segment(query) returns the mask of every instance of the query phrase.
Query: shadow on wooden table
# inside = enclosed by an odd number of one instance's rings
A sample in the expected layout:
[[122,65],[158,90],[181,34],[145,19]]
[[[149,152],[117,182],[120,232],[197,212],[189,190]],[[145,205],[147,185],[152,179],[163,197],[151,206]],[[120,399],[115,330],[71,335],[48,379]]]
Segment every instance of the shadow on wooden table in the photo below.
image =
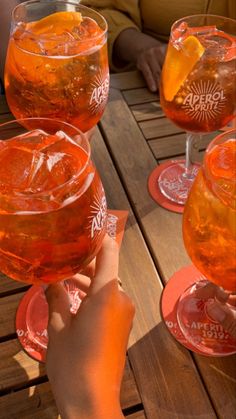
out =
[[4,346],[2,353],[4,357],[0,360],[6,364],[1,369],[1,383],[5,384],[1,386],[0,395],[0,419],[25,419],[30,418],[35,419],[48,418],[53,419],[58,418],[57,410],[46,374],[45,366],[29,357],[22,349],[17,339],[2,343]]
[[[189,418],[193,419],[227,418],[235,418],[236,404],[236,356],[216,358],[197,355],[187,350],[172,337],[163,321],[162,321],[129,349],[129,356],[131,364],[136,370],[136,379],[142,402],[148,418],[157,419]],[[140,362],[140,358],[142,358],[143,369],[138,369],[136,363]]]

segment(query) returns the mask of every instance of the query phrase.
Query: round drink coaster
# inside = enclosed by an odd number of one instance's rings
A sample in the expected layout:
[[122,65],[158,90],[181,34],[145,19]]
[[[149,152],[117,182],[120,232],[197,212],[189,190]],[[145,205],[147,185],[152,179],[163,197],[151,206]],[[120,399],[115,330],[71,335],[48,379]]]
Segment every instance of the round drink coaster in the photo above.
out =
[[[43,288],[39,286],[32,286],[24,295],[19,304],[16,314],[16,332],[19,340],[23,348],[27,353],[30,356],[34,359],[41,362],[45,362],[46,355],[46,351],[48,339],[47,331],[48,313],[48,308],[44,294]],[[31,306],[37,297],[37,314],[35,313],[30,310]],[[33,334],[30,325],[34,326],[34,332]],[[30,324],[26,323],[30,320]],[[40,312],[42,314],[40,317]]]
[[148,190],[151,196],[160,206],[173,212],[179,213],[183,213],[184,207],[184,205],[182,205],[170,200],[165,196],[164,196],[160,190],[158,183],[158,179],[163,170],[164,170],[173,164],[175,162],[172,160],[157,166],[151,173],[149,176],[148,183]]
[[[191,287],[198,282],[198,290],[208,282],[198,270],[192,265],[181,269],[172,276],[168,282],[163,292],[161,302],[162,317],[169,331],[176,340],[184,346],[194,352],[207,356],[228,356],[236,353],[236,340],[224,329],[220,323],[210,318],[207,312],[207,304],[214,300],[214,297],[200,297],[200,293],[194,295],[195,288]],[[185,338],[182,332],[184,328],[189,339]],[[182,324],[180,328],[177,318],[178,314]]]
[[184,292],[187,288],[196,282],[202,280],[202,275],[193,265],[189,265],[176,272],[169,280],[166,286],[163,291],[161,301],[161,307],[162,317],[169,331],[172,335],[177,341],[188,349],[199,354],[206,355],[206,354],[197,349],[189,342],[185,338],[178,324],[177,319],[177,314],[176,312],[179,298]]

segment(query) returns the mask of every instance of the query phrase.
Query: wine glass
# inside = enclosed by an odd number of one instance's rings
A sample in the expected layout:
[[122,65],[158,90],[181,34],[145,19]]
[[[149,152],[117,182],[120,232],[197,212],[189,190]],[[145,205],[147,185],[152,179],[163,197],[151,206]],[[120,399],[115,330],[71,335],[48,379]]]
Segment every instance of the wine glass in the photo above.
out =
[[236,21],[225,17],[210,15],[196,15],[183,18],[174,23],[172,27],[166,56],[162,71],[160,87],[160,97],[161,105],[167,117],[181,128],[187,131],[186,140],[186,156],[185,161],[172,161],[167,165],[163,165],[158,181],[159,190],[165,197],[174,202],[181,205],[185,204],[192,183],[199,169],[199,163],[194,163],[194,155],[198,149],[202,134],[215,131],[225,126],[234,118],[236,110]]
[[[220,324],[211,319],[208,308],[215,298],[216,292],[208,291],[208,295],[204,293],[205,286],[210,281],[230,293],[236,293],[236,164],[236,130],[234,129],[217,136],[209,145],[205,154],[203,166],[199,171],[190,191],[184,210],[183,219],[183,235],[185,247],[193,263],[202,275],[206,278],[189,287],[180,298],[177,310],[177,315],[179,326],[187,341],[198,351],[204,354],[218,356],[236,353],[236,340],[226,332]],[[232,310],[236,310],[236,306],[230,306],[230,299],[225,304]]]
[[[104,190],[99,176],[91,160],[90,146],[86,136],[70,124],[50,119],[35,118],[10,121],[0,125],[0,245],[0,270],[13,279],[33,285],[23,298],[17,313],[16,322],[18,336],[23,346],[29,354],[40,360],[44,360],[47,343],[47,306],[42,285],[47,285],[66,279],[66,288],[70,289],[68,278],[81,271],[97,254],[101,246],[106,229],[107,206]],[[78,301],[72,300],[72,308],[75,313]],[[78,294],[72,284],[71,293],[76,298]]]
[[44,117],[61,120],[72,124],[84,132],[91,130],[101,118],[108,98],[109,84],[109,73],[107,47],[107,24],[104,18],[94,10],[81,5],[74,1],[46,0],[33,0],[17,5],[13,11],[12,16],[11,34],[9,42],[5,68],[5,87],[7,102],[15,118]]

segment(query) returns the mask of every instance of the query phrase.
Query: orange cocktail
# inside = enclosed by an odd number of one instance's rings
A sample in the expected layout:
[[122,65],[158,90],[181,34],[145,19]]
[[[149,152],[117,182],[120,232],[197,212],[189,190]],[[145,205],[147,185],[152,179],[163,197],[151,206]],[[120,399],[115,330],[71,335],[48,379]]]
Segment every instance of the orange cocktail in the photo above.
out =
[[158,179],[158,185],[162,194],[169,200],[182,205],[186,202],[188,194],[199,168],[197,152],[201,147],[201,140],[202,134],[215,131],[227,125],[234,117],[236,113],[236,20],[220,16],[204,14],[185,17],[179,20],[172,25],[166,56],[162,71],[160,87],[160,97],[161,105],[167,117],[178,126],[186,131],[185,160],[173,160],[160,167],[160,173]]
[[[189,347],[203,354],[217,356],[228,355],[236,353],[236,342],[234,330],[234,323],[227,320],[226,314],[231,312],[233,320],[235,308],[231,294],[236,292],[236,129],[226,132],[216,137],[207,148],[203,164],[199,171],[191,189],[184,209],[183,222],[183,236],[185,247],[193,263],[197,269],[188,280],[189,286],[180,296],[177,307],[177,315],[178,325]],[[220,317],[214,317],[215,310],[220,313]]]
[[[234,117],[236,110],[236,36],[235,29],[229,19],[222,23],[223,30],[221,30],[220,17],[205,17],[206,26],[193,27],[187,26],[188,19],[177,22],[173,28],[162,73],[160,95],[162,108],[167,116],[177,125],[187,131],[201,133],[214,131],[226,125]],[[207,19],[210,21],[207,27]],[[195,20],[197,24],[197,15]]]
[[[89,146],[86,139],[78,130],[67,124],[50,120],[32,119],[9,122],[0,126],[0,194],[0,270],[7,275],[16,280],[35,284],[52,283],[70,277],[83,268],[94,258],[100,248],[106,230],[106,199],[100,178],[91,160]],[[44,121],[44,130],[37,128],[41,126]],[[27,132],[23,126],[27,126]]]
[[227,290],[232,292],[236,292],[236,140],[232,133],[232,138],[229,137],[225,142],[217,144],[206,154],[203,168],[199,170],[199,172],[191,190],[184,212],[183,225],[183,234],[185,246],[191,259],[194,264],[206,278]]
[[109,74],[107,52],[107,25],[102,16],[90,9],[72,2],[62,2],[54,0],[50,2],[36,0],[21,4],[14,9],[13,13],[12,30],[8,50],[5,69],[5,85],[7,101],[12,112],[16,118],[35,117],[48,117],[68,122],[79,128],[84,132],[95,126],[102,116],[108,98],[109,82]]

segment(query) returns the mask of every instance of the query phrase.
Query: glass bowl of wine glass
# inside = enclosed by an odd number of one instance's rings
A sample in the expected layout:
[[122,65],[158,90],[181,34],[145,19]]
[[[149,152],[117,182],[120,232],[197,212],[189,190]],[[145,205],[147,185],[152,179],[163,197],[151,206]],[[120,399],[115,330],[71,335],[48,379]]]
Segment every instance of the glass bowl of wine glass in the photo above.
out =
[[0,125],[0,250],[0,270],[12,279],[33,285],[23,298],[18,310],[16,319],[19,338],[23,346],[31,355],[35,353],[40,360],[44,357],[47,344],[46,330],[47,326],[47,307],[43,287],[58,281],[66,280],[84,268],[97,254],[101,246],[106,229],[107,205],[102,183],[91,158],[90,146],[86,135],[68,123],[50,119],[30,118],[11,121]]
[[7,102],[15,118],[42,117],[55,118],[72,124],[84,132],[91,130],[97,123],[103,114],[108,97],[109,87],[109,72],[107,50],[107,24],[105,20],[97,11],[72,1],[48,0],[31,0],[15,6],[12,15],[11,31],[6,60],[5,71],[5,87]]

